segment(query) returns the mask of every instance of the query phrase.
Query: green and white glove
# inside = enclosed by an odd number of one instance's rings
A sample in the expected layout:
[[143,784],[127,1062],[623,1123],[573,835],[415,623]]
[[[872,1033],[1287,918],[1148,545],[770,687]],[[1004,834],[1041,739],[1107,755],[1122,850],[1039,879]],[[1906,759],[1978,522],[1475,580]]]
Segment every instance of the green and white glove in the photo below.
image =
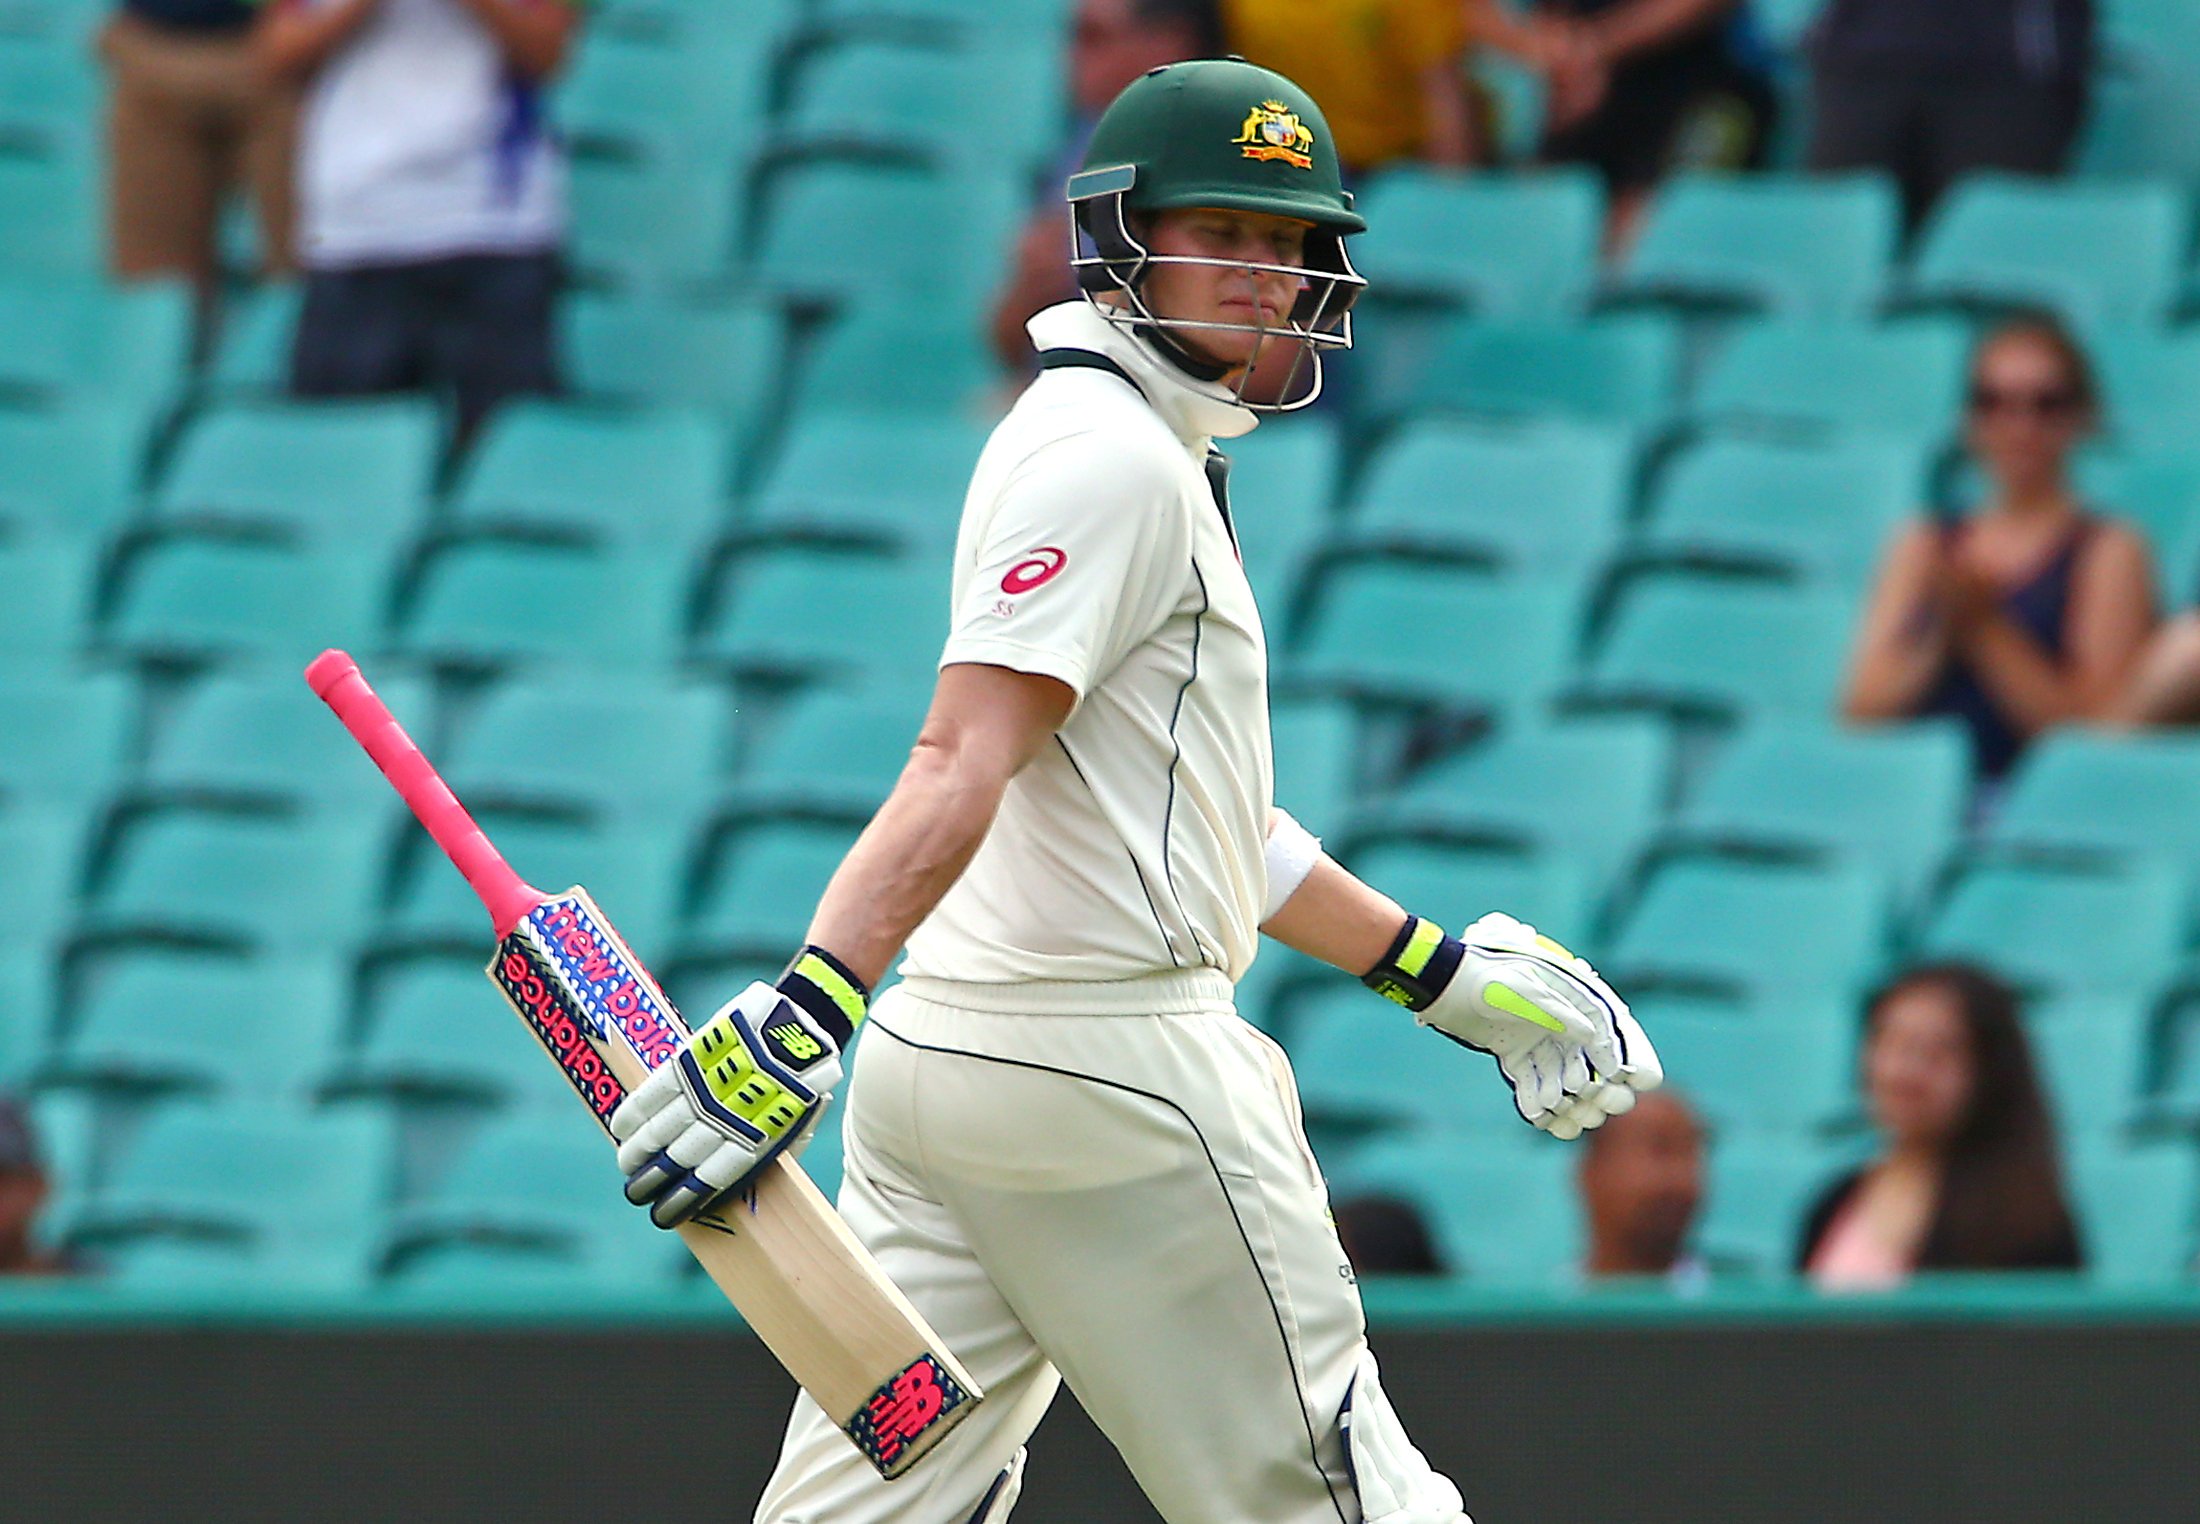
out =
[[1363,979],[1373,989],[1413,1011],[1418,1022],[1495,1058],[1523,1119],[1555,1136],[1570,1139],[1633,1107],[1636,1094],[1662,1084],[1663,1072],[1654,1049],[1627,1007],[1586,961],[1512,916],[1485,915],[1455,940],[1424,918],[1410,916],[1383,962]]

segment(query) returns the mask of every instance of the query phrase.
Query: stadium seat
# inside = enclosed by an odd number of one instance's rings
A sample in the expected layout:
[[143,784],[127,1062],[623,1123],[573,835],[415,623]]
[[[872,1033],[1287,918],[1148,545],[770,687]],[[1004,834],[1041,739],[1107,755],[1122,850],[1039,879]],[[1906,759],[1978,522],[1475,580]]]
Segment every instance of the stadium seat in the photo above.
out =
[[504,683],[485,700],[444,753],[446,774],[460,796],[479,809],[613,815],[622,811],[685,812],[698,806],[726,771],[732,738],[728,712],[719,691],[700,686],[566,678]]
[[576,157],[638,160],[693,152],[700,159],[729,160],[744,151],[753,151],[768,112],[772,57],[770,39],[760,33],[749,41],[738,27],[680,40],[647,41],[589,28],[556,92],[556,117]]
[[2069,1183],[2090,1276],[2107,1284],[2169,1286],[2188,1282],[2195,1248],[2194,1209],[2200,1188],[2195,1179],[2200,1162],[2190,1140],[2182,1139],[2081,1152],[2069,1161]]
[[1466,175],[1406,166],[1373,178],[1359,203],[1370,232],[1352,242],[1353,261],[1370,280],[1370,300],[1386,302],[1401,299],[1456,307],[1485,318],[1510,321],[1563,320],[1581,311],[1595,282],[1603,220],[1602,189],[1593,174],[1573,168],[1506,176]]
[[1792,988],[1829,994],[1856,991],[1878,973],[1883,957],[1887,906],[1871,872],[1852,865],[1782,865],[1685,859],[1659,865],[1651,874],[1603,955],[1588,954],[1608,978],[1634,1000],[1658,991],[1764,1005]]
[[1234,994],[1235,1009],[1242,1018],[1265,1032],[1278,1035],[1296,1026],[1296,1006],[1301,999],[1340,977],[1338,970],[1272,939],[1263,939],[1253,963],[1236,984]]
[[[1547,1285],[1567,1274],[1581,1255],[1581,1230],[1571,1175],[1577,1155],[1562,1144],[1536,1135],[1522,1123],[1523,1144],[1493,1156],[1480,1131],[1467,1135],[1432,1130],[1378,1141],[1354,1153],[1335,1168],[1331,1196],[1339,1202],[1361,1194],[1399,1198],[1418,1208],[1449,1271],[1477,1280]],[[1491,1077],[1495,1105],[1507,1105],[1502,1086]]]
[[2019,863],[1982,862],[1969,866],[1923,929],[1919,950],[1936,957],[1965,957],[1982,963],[2029,992],[2054,994],[2134,992],[2151,988],[2172,970],[2182,941],[2187,887],[2182,875],[2166,861],[2133,859],[2111,868],[2083,872]]
[[[282,809],[315,803],[360,809],[384,803],[380,776],[354,742],[317,705],[301,704],[299,671],[285,663],[264,667],[245,665],[211,675],[196,683],[173,704],[150,744],[132,796],[156,804]],[[424,740],[432,735],[433,695],[417,677],[399,672],[374,678],[377,694]]]
[[1838,1148],[1744,1132],[1715,1135],[1711,1142],[1702,1219],[1696,1233],[1696,1247],[1716,1272],[1738,1272],[1776,1278],[1791,1271],[1809,1209],[1854,1160]]
[[[86,819],[81,810],[25,802],[11,795],[0,806],[0,881],[10,886],[11,943],[17,955],[0,963],[0,997],[43,1023],[48,1013],[42,1006],[48,971],[44,953],[74,917],[88,847]],[[13,975],[23,976],[19,985],[5,982]]]
[[101,95],[99,71],[85,51],[36,38],[13,37],[5,11],[0,9],[0,151],[37,157],[75,153],[82,157],[93,135]]
[[1275,802],[1288,810],[1314,833],[1344,832],[1349,815],[1359,799],[1368,759],[1358,717],[1348,704],[1316,699],[1282,700],[1272,706],[1270,715]]
[[2200,409],[2200,335],[2144,329],[2119,328],[2088,334],[2088,346],[2102,394],[2102,416],[2109,436],[2125,449],[2135,451],[2164,450],[2189,445],[2191,420]]
[[2063,1139],[2091,1143],[2116,1140],[2137,1116],[2147,1088],[2149,1049],[2153,1034],[2153,1001],[2150,995],[2130,993],[2080,994],[2031,1002],[2025,1012],[2024,1023],[2034,1065]]
[[995,33],[1031,43],[1057,43],[1064,32],[1070,7],[1062,0],[1021,0],[1005,5],[998,0],[820,0],[808,11],[813,29],[827,36],[887,35],[935,43],[971,42]]
[[389,1188],[393,1144],[386,1120],[358,1112],[272,1114],[269,1110],[178,1104],[158,1111],[114,1168],[112,1178],[71,1228],[70,1241],[124,1283],[168,1287],[188,1282],[269,1289],[304,1286],[353,1291],[364,1289],[374,1229]]
[[811,50],[798,61],[774,138],[784,148],[907,162],[915,154],[946,165],[1016,152],[1030,153],[1055,139],[1065,107],[1058,84],[1062,71],[1055,47],[1013,48],[1000,38],[984,49],[948,50],[902,46],[888,39],[855,39]]
[[383,832],[377,819],[343,811],[300,812],[293,816],[239,815],[186,808],[133,813],[115,827],[112,843],[93,869],[78,926],[79,939],[91,943],[184,942],[272,952],[344,946],[363,942],[370,927]]
[[1372,561],[1332,567],[1314,592],[1312,614],[1281,665],[1279,688],[1287,692],[1333,694],[1373,703],[1451,707],[1483,713],[1530,714],[1545,702],[1571,657],[1580,599],[1570,588],[1539,581],[1513,583],[1428,565]]
[[928,687],[947,632],[947,569],[935,563],[850,555],[808,546],[785,546],[748,551],[721,568],[694,655],[741,678],[779,685],[885,676]]
[[1336,426],[1330,419],[1301,416],[1267,419],[1254,433],[1219,443],[1230,462],[1227,488],[1242,560],[1271,636],[1288,628],[1300,590],[1300,576],[1334,523],[1331,508],[1339,477],[1341,451]]
[[278,530],[326,544],[388,546],[425,523],[440,445],[437,412],[425,400],[235,403],[201,415],[189,426],[153,495],[154,512],[163,524]]
[[2200,146],[2191,129],[2191,104],[2200,85],[2200,19],[2183,0],[2116,0],[2097,9],[2100,60],[2089,83],[2088,111],[2075,154],[2074,172],[2088,179],[2114,181],[2145,177],[2170,180],[2188,186],[2200,178]]
[[225,306],[204,380],[216,396],[252,397],[279,394],[287,390],[291,368],[291,354],[304,294],[299,282],[269,282],[231,299]]
[[[595,897],[637,956],[650,966],[668,950],[687,844],[684,821],[642,808],[618,815],[602,812],[590,819],[556,819],[483,807],[473,811],[489,838],[523,878],[550,894],[578,884]],[[373,944],[378,950],[481,956],[490,939],[490,921],[482,903],[439,849],[407,820],[398,841],[388,903]]]
[[100,207],[100,182],[95,160],[87,155],[65,153],[47,157],[0,155],[0,279],[22,278],[70,281],[103,266],[103,217]]
[[128,411],[95,403],[81,403],[60,408],[0,411],[0,534],[16,537],[98,540],[112,532],[130,511],[142,441]]
[[2200,740],[2179,732],[2132,733],[2063,728],[2041,735],[2023,754],[1999,806],[1986,823],[1984,845],[1991,849],[2127,856],[2167,853],[2188,866],[2200,866]]
[[1007,382],[980,326],[968,311],[898,301],[878,302],[857,299],[850,310],[837,316],[815,339],[792,372],[788,411],[798,424],[850,412],[885,417],[979,419],[991,412],[994,390]]
[[721,801],[719,815],[732,820],[786,816],[861,825],[884,800],[905,767],[923,718],[927,694],[919,685],[882,682],[849,690],[827,688],[798,697],[739,768],[736,780]]
[[1503,857],[1457,849],[1441,842],[1378,841],[1356,845],[1344,854],[1343,861],[1355,873],[1393,899],[1435,919],[1453,933],[1487,913],[1499,910],[1531,923],[1561,941],[1586,940],[1591,920],[1587,876],[1581,863],[1557,849]]
[[797,417],[769,473],[748,502],[740,525],[753,535],[929,549],[935,571],[953,540],[971,475],[987,433],[976,423],[922,417],[832,412]]
[[676,296],[709,284],[723,275],[741,237],[743,203],[738,178],[731,164],[683,155],[635,161],[580,158],[569,168],[573,231],[568,255],[577,275],[585,285],[617,288],[648,296]]
[[2188,241],[2191,214],[2180,189],[2168,183],[2056,183],[2001,175],[1979,175],[1958,184],[1941,203],[1925,230],[1903,293],[1909,303],[1985,307],[2047,307],[2082,325],[2162,323],[2177,298],[2181,263]]
[[1666,793],[1671,748],[1663,726],[1646,718],[1618,717],[1509,725],[1492,738],[1418,772],[1400,789],[1356,818],[1356,834],[1393,838],[1426,838],[1500,854],[1560,850],[1582,864],[1598,897],[1607,894],[1650,837]]
[[[0,328],[10,339],[0,351],[0,390],[51,403],[74,398],[143,405],[163,405],[175,399],[184,385],[191,344],[194,298],[183,281],[160,281],[116,287],[78,272],[65,279],[27,280],[0,278]],[[0,237],[0,247],[13,247]]]
[[1590,709],[1651,708],[1682,716],[1730,720],[1753,714],[1831,714],[1854,623],[1851,601],[1838,594],[1708,578],[1662,575],[1631,579],[1596,646],[1573,702]]
[[368,649],[378,644],[385,619],[390,574],[383,555],[359,548],[306,550],[274,541],[182,532],[143,540],[124,548],[98,632],[98,646],[110,652],[156,663],[195,663],[252,657],[302,665],[325,647]]
[[1954,426],[1964,397],[1967,337],[1959,326],[1937,320],[1915,319],[1881,327],[1768,321],[1744,324],[1706,365],[1690,411],[1697,422],[1721,429],[1752,428],[1863,429],[1937,443]]
[[100,959],[64,1013],[60,1045],[41,1075],[42,1083],[105,1090],[187,1090],[227,1098],[241,1105],[308,1104],[339,1037],[345,1014],[344,980],[333,957],[310,954],[251,958],[149,948]]
[[80,673],[58,665],[41,670],[34,666],[17,671],[0,669],[0,713],[8,717],[0,729],[0,797],[11,803],[82,805],[99,801],[127,775],[134,759],[139,714],[136,686],[121,673]]
[[1623,299],[1693,307],[1758,310],[1796,319],[1861,319],[1871,315],[1885,286],[1899,233],[1900,209],[1894,185],[1881,175],[1800,178],[1695,174],[1679,176],[1661,188],[1611,293]]
[[1781,856],[1853,861],[1874,868],[1903,904],[1915,904],[1958,839],[1972,783],[1968,739],[1953,722],[1925,722],[1866,730],[1839,730],[1823,719],[1768,717],[1745,725],[1705,768],[1661,843],[1667,850],[1760,859]]
[[1418,559],[1453,557],[1498,568],[1580,571],[1601,558],[1618,538],[1627,514],[1635,462],[1631,437],[1622,429],[1558,421],[1498,427],[1457,420],[1421,419],[1406,423],[1379,452],[1359,484],[1339,541],[1354,550]]
[[363,1018],[357,1044],[325,1055],[329,1091],[336,1095],[371,1093],[492,1103],[500,1107],[550,1110],[577,1104],[568,1083],[516,1020],[483,973],[478,958],[456,956],[445,958],[405,959],[370,976],[362,1002]]
[[661,548],[615,552],[598,547],[520,542],[485,536],[440,543],[425,557],[400,605],[396,639],[401,650],[440,666],[476,670],[539,664],[546,670],[592,671],[657,667],[669,661],[676,648],[687,591],[687,570]]
[[[1814,989],[1798,981],[1795,986],[1772,988],[1738,1011],[1732,1002],[1650,990],[1629,999],[1632,1010],[1654,1042],[1667,1079],[1720,1137],[1793,1143],[1855,1114],[1857,1021],[1855,1000],[1844,992]],[[1780,1082],[1767,1085],[1765,1076],[1777,1073]]]
[[1928,502],[1928,458],[1914,442],[1849,437],[1811,444],[1713,437],[1669,460],[1651,493],[1645,524],[1632,552],[1635,558],[1780,574],[1798,580],[1862,590],[1893,532]]
[[[1006,172],[928,173],[904,167],[826,158],[792,160],[760,181],[760,220],[749,251],[749,269],[767,288],[796,301],[832,306],[854,291],[939,302],[955,310],[977,311],[989,297],[1021,211],[1021,183]],[[891,260],[880,259],[880,229],[912,229]]]
[[564,342],[572,388],[583,400],[628,405],[671,406],[700,408],[729,428],[738,452],[753,447],[783,380],[785,336],[778,312],[764,303],[744,301],[695,306],[583,295],[567,303],[562,311]]
[[[1351,980],[1341,977],[1309,984],[1293,1002],[1286,1036],[1307,1125],[1319,1148],[1398,1128],[1440,1128],[1473,1140],[1486,1153],[1489,1140],[1529,1130],[1515,1110],[1500,1074],[1488,1059],[1416,1029],[1398,1008],[1377,1000]],[[1280,949],[1270,946],[1261,952],[1262,962]]]
[[703,851],[694,902],[680,942],[690,957],[704,950],[717,957],[788,957],[805,943],[810,918],[830,878],[853,843],[858,824],[779,821],[716,834]]
[[700,412],[682,408],[623,411],[544,401],[519,401],[504,406],[488,424],[455,488],[449,508],[456,522],[470,529],[524,535],[571,536],[610,546],[648,547],[696,541],[715,527],[731,477],[728,437]]
[[1450,328],[1413,395],[1417,411],[1514,418],[1548,415],[1621,425],[1650,426],[1665,422],[1674,404],[1681,359],[1681,331],[1666,315],[1643,313],[1611,316],[1580,324],[1464,321]]
[[88,644],[97,569],[88,543],[26,538],[0,541],[0,583],[9,588],[9,596],[0,602],[0,669],[29,667],[42,673]]
[[2091,452],[2077,467],[2080,489],[2105,512],[2126,520],[2146,538],[2152,554],[2158,599],[2165,610],[2181,609],[2195,601],[2196,577],[2200,577],[2200,461],[2185,444],[2169,444],[2141,451]]

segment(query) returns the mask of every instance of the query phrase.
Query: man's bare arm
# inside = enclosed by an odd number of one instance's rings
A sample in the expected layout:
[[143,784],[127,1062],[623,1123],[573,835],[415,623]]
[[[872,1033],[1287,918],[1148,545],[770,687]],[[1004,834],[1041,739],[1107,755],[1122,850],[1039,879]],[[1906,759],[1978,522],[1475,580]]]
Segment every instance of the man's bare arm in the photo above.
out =
[[1366,975],[1384,959],[1407,916],[1402,907],[1359,879],[1324,853],[1298,888],[1260,928],[1268,936],[1357,977]]
[[295,80],[312,74],[374,14],[382,0],[337,0],[333,4],[314,6],[295,0],[277,0],[263,9],[255,24],[251,44],[253,57],[262,69],[279,79]]
[[819,904],[807,938],[844,962],[867,985],[876,987],[909,937],[964,872],[990,828],[1010,781],[1038,754],[1068,717],[1074,701],[1070,688],[1054,679],[975,663],[943,668],[929,714],[896,787],[836,871]]

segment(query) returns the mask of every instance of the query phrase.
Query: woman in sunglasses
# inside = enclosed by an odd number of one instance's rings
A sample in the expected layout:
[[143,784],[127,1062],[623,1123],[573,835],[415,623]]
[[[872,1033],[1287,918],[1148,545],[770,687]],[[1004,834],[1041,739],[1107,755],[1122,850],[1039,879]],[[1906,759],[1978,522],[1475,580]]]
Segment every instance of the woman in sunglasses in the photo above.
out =
[[2070,479],[2071,456],[2099,421],[2091,365],[2073,337],[2053,319],[2034,317],[2010,322],[1989,332],[1973,352],[1965,438],[1986,490],[1975,509],[1955,520],[1922,520],[1903,531],[1890,549],[1864,618],[1843,701],[1844,716],[1858,723],[1953,715],[1969,728],[1981,787],[1990,790],[2002,780],[2030,738],[2055,725],[2103,719],[2126,686],[2156,618],[2149,549],[2138,532],[2089,511]]

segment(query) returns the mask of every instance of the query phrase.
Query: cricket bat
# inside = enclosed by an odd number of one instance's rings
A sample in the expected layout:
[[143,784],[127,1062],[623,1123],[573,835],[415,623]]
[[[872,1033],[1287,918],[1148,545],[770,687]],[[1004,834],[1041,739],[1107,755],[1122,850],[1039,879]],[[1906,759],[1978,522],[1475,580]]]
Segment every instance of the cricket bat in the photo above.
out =
[[[902,1475],[983,1399],[981,1389],[864,1248],[798,1164],[782,1155],[739,1198],[720,1202],[677,1230],[700,1264],[789,1373],[885,1477]],[[624,1096],[680,1047],[690,1030],[590,897],[578,887],[550,896],[530,886],[505,861],[368,684],[349,654],[329,649],[306,667],[306,680],[364,749],[487,907],[499,945],[486,973],[604,1127]]]

